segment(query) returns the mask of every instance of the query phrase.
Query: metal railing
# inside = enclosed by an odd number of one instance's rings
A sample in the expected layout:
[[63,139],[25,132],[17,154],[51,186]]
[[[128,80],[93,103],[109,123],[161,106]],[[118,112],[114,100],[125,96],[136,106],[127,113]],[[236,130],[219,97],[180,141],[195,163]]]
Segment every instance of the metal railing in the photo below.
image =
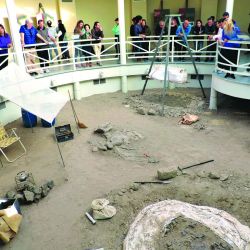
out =
[[[48,65],[41,69],[50,70],[54,73],[60,73],[63,71],[76,70],[81,67],[82,69],[93,64],[93,65],[99,61],[94,51],[94,42],[97,40],[70,40],[56,43],[56,47],[58,54],[51,58],[51,53],[55,48],[44,44],[39,44],[27,46],[23,49],[23,53],[25,60],[27,70],[30,66],[34,66],[41,71],[40,64],[41,64],[40,59],[41,60]],[[250,45],[250,41],[243,41],[239,42],[242,46],[236,50],[238,50],[237,61],[236,63],[232,63],[225,58],[222,63],[219,59],[222,56],[221,49],[232,49],[223,47],[216,42],[208,40],[207,36],[200,36],[197,40],[197,36],[189,35],[188,40],[194,58],[198,61],[207,61],[209,58],[211,62],[215,59],[215,68],[224,72],[232,72],[226,68],[221,69],[221,65],[237,67],[238,70],[236,74],[249,76],[248,69],[249,69],[250,59],[245,56],[243,62],[242,57],[245,53],[250,53],[250,49],[245,46]],[[128,63],[134,63],[134,61],[141,61],[151,59],[155,51],[157,42],[160,37],[154,36],[149,36],[146,40],[136,37],[128,37],[126,43],[126,55]],[[179,38],[175,36],[171,36],[171,39],[168,41],[166,36],[164,36],[161,42],[157,57],[158,61],[163,61],[166,56],[166,48],[168,43],[170,43],[170,63],[178,63],[180,59],[185,59],[186,63],[191,63],[187,49],[187,45]],[[115,52],[115,47],[119,47],[119,42],[117,42],[116,38],[112,37],[113,38],[105,38],[100,41],[100,43],[103,47],[100,54],[100,62],[107,66],[120,64],[119,58],[120,54]],[[11,49],[8,54],[9,57],[2,62],[0,62],[0,68],[7,60],[12,61],[16,61],[16,54]],[[44,50],[48,51],[48,58],[46,59],[38,56],[39,52]],[[34,57],[34,63],[30,64],[26,61],[27,55]],[[67,52],[70,56],[70,58],[62,59]],[[0,54],[0,59],[5,55]],[[32,47],[33,52],[28,49]],[[38,49],[39,46],[45,46]]]

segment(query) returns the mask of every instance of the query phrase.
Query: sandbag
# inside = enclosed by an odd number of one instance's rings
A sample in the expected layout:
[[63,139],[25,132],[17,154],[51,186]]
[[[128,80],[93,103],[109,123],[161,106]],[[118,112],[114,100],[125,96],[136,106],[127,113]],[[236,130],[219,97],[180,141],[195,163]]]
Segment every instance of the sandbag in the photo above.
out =
[[[171,66],[168,66],[168,79],[170,82],[179,83],[186,83],[187,81],[187,76],[188,76],[187,72],[184,68],[180,68]],[[162,81],[164,80],[165,70],[165,65],[155,65],[149,75],[150,78]]]

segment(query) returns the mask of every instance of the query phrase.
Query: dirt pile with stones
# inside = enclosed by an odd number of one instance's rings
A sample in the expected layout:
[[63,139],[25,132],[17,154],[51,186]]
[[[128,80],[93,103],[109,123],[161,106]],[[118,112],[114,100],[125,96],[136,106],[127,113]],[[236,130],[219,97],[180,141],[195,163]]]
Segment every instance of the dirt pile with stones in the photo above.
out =
[[[188,113],[193,114],[198,114],[202,112],[206,109],[206,103],[204,100],[204,98],[195,96],[188,93],[178,92],[172,90],[168,92],[163,101],[162,94],[161,90],[151,90],[144,93],[144,95],[139,94],[138,92],[130,94],[126,97],[123,103],[126,107],[129,107],[135,110],[138,114],[145,115],[162,115],[162,111],[164,112],[163,115],[169,117],[180,117]],[[163,102],[164,104],[164,110],[163,107]]]

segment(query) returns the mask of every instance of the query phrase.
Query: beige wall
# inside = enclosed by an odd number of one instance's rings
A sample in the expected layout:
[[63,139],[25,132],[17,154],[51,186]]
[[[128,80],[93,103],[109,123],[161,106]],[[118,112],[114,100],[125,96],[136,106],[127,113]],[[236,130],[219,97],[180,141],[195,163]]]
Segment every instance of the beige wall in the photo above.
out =
[[201,21],[202,19],[203,23],[206,23],[208,17],[213,16],[215,16],[216,19],[217,13],[218,0],[212,0],[206,1],[208,0],[202,0],[201,7],[202,5],[201,10]]
[[235,0],[234,8],[233,13],[233,19],[235,19],[238,25],[241,29],[243,31],[247,32],[249,23],[250,23],[250,1],[248,0]]

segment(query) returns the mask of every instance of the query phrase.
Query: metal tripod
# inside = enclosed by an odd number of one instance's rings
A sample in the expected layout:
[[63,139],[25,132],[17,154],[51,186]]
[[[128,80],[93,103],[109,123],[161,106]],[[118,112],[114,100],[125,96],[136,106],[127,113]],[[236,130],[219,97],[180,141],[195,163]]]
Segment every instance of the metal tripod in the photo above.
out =
[[[177,14],[171,15],[165,15],[165,28],[167,23],[168,23],[168,31],[167,42],[168,40],[167,46],[165,63],[164,84],[163,93],[162,104],[163,102],[162,114],[164,114],[164,98],[166,95],[167,87],[169,83],[168,71],[169,59],[170,35],[170,34],[172,18],[177,17],[178,21],[182,28],[183,37],[186,45],[188,49],[188,52],[190,56],[196,74],[196,78],[198,79],[201,90],[204,98],[206,98],[206,97],[199,75],[190,47],[182,24],[180,19],[181,15]],[[164,28],[162,28],[159,39],[156,46],[154,55],[153,56],[149,70],[149,71],[146,78],[145,83],[142,90],[141,95],[143,95],[147,85],[149,78],[149,76],[151,72],[157,56],[161,42],[164,31]]]

